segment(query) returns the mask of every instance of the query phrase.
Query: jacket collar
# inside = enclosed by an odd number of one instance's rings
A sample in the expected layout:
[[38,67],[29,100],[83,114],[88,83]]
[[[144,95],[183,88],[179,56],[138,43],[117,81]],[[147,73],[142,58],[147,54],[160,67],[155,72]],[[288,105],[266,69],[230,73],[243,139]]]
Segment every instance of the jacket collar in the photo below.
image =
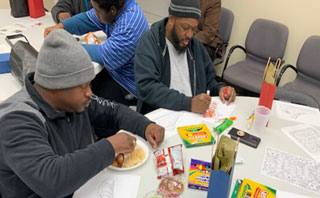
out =
[[33,101],[39,106],[40,112],[41,112],[46,115],[49,119],[63,118],[67,117],[67,113],[63,111],[58,111],[54,109],[45,101],[34,87],[33,85],[34,83],[34,72],[28,74],[25,79],[25,85],[26,89],[30,96]]

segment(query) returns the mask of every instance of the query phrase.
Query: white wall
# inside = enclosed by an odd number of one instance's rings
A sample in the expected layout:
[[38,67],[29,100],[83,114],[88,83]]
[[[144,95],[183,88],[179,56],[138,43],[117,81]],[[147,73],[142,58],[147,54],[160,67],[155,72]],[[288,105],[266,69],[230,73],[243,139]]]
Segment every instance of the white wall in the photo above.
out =
[[160,20],[167,16],[168,16],[168,9],[170,1],[171,0],[136,0],[143,10],[144,11],[149,23],[152,23]]

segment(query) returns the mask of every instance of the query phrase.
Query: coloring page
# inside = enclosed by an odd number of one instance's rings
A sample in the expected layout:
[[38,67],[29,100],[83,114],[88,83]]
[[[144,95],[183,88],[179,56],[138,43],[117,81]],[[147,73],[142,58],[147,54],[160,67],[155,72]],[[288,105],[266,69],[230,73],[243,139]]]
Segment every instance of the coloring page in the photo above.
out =
[[315,162],[314,160],[307,159],[302,157],[273,148],[269,147],[266,147],[264,158],[264,161],[262,167],[261,174],[290,183],[291,184],[320,194],[320,164]]
[[320,163],[320,132],[313,127],[309,125],[305,125],[303,124],[301,125],[293,126],[280,129],[285,133],[285,134],[299,146],[315,160]]

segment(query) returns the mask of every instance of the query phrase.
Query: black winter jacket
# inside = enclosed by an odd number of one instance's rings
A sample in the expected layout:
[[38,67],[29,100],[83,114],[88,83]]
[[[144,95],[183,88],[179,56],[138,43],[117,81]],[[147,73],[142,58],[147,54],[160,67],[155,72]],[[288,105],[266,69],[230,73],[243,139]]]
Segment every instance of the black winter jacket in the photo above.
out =
[[[176,90],[170,89],[170,58],[165,39],[165,28],[168,18],[166,18],[152,25],[151,29],[143,34],[136,49],[135,58],[135,76],[138,98],[137,111],[144,114],[149,112],[157,108],[164,108],[174,110],[183,110],[190,111],[192,97],[188,97]],[[190,81],[193,97],[201,93],[206,93],[209,89],[212,96],[217,96],[219,93],[219,89],[225,84],[219,83],[215,80],[216,73],[214,67],[210,58],[199,40],[195,37],[193,37],[188,46],[187,53]]]

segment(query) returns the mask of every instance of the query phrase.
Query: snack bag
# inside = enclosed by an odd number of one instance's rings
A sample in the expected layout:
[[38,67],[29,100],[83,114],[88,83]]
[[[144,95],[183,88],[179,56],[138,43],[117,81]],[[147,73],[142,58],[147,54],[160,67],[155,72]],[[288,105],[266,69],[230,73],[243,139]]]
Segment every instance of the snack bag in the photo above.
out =
[[154,154],[156,158],[157,164],[157,178],[160,179],[164,176],[172,176],[184,173],[184,168],[182,156],[182,144],[178,144],[180,145],[171,146],[167,148],[159,150],[154,151]]
[[100,40],[98,39],[94,33],[90,32],[89,33],[85,35],[85,40],[86,44],[101,44]]

